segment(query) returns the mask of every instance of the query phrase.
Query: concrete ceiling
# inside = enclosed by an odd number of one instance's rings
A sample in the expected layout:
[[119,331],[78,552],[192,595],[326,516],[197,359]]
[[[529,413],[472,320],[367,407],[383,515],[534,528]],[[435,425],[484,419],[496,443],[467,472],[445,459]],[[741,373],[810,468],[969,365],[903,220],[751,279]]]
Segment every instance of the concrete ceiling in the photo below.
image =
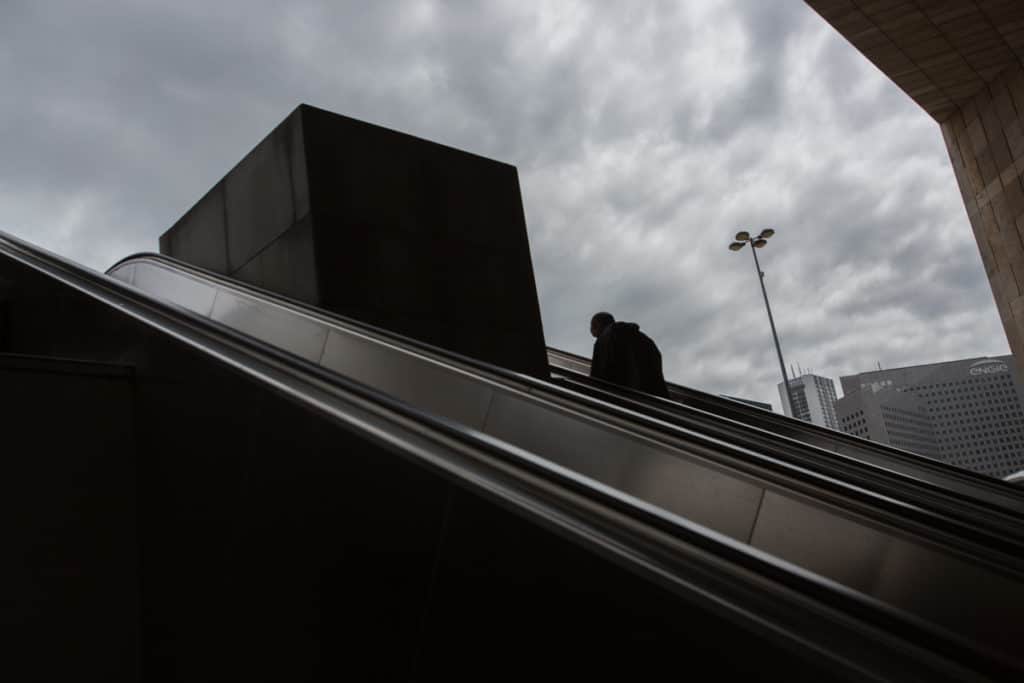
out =
[[942,122],[1007,67],[1024,62],[1024,0],[804,0],[936,120]]

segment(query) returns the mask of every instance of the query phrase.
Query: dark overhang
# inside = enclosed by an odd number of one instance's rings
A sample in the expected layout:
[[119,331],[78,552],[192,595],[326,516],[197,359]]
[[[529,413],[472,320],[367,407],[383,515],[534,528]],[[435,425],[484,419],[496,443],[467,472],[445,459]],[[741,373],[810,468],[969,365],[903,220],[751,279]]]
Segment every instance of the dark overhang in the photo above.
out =
[[936,120],[942,122],[959,106],[971,98],[1009,66],[1024,62],[1024,3],[1020,0],[804,0]]

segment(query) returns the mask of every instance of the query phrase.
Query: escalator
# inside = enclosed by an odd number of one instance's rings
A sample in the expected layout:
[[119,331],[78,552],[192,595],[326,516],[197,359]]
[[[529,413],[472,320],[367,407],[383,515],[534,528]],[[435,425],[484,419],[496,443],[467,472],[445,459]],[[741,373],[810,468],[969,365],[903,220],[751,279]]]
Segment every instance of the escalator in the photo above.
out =
[[[995,533],[1010,536],[1021,534],[1021,517],[1024,512],[1024,495],[1004,482],[896,448],[786,417],[729,399],[670,384],[671,400],[666,400],[588,377],[589,362],[581,357],[561,351],[548,349],[553,383],[569,390],[682,427],[698,429],[743,447],[753,446],[768,449],[798,465],[819,469],[845,481],[872,486],[881,492],[899,495],[899,487],[914,486],[919,500],[931,499],[931,506],[949,511],[959,509],[960,513],[981,523],[991,522]],[[889,473],[880,480],[867,473]]]
[[[808,454],[792,444],[754,442],[735,446],[737,426],[718,420],[713,431],[694,423],[685,428],[520,375],[509,373],[288,301],[159,256],[144,255],[127,259],[111,269],[111,275],[220,323],[286,349],[336,373],[372,386],[429,414],[446,418],[539,456],[560,467],[834,581],[973,640],[1014,652],[1016,635],[1010,635],[1020,605],[1022,540],[1018,496],[993,504],[909,474],[859,462],[825,463],[809,468]],[[934,594],[964,597],[936,601]]]
[[548,348],[548,354],[553,380],[561,386],[631,409],[681,423],[707,416],[734,426],[731,432],[738,437],[745,434],[757,442],[768,440],[783,444],[792,450],[795,444],[806,446],[813,459],[832,465],[850,462],[870,465],[934,485],[940,491],[955,492],[957,496],[973,499],[980,505],[1017,514],[1024,514],[1024,496],[996,479],[884,444],[874,442],[799,420],[793,419],[734,400],[675,384],[669,383],[670,401],[590,378],[588,359],[567,352]]
[[[132,665],[148,679],[217,678],[304,679],[354,673],[382,678],[485,677],[489,678],[695,670],[768,678],[995,679],[1019,674],[1020,571],[1017,538],[1002,538],[967,506],[948,516],[915,499],[909,485],[902,500],[843,483],[751,450],[543,383],[470,362],[158,257],[126,259],[105,277],[0,234],[0,291],[5,313],[2,353],[26,371],[57,358],[124,368],[131,382],[130,452],[121,464],[135,471],[138,522],[120,540],[137,543],[138,585],[110,589],[112,602],[139,615],[137,629],[95,617],[95,647],[137,647]],[[36,474],[40,488],[79,454],[52,446],[64,459]],[[9,396],[4,415],[34,412]],[[834,562],[836,577],[812,565],[823,559]],[[48,438],[61,442],[59,411]]]

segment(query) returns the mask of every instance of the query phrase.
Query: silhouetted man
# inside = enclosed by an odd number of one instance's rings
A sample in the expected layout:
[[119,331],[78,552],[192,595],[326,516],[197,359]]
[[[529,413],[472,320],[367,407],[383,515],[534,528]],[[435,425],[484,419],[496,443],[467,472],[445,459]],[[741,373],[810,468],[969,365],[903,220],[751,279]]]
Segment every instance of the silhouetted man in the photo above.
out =
[[591,376],[596,378],[667,398],[669,394],[663,376],[661,355],[653,340],[643,333],[635,323],[616,322],[611,314],[600,311],[591,318],[591,334],[596,338],[591,366]]

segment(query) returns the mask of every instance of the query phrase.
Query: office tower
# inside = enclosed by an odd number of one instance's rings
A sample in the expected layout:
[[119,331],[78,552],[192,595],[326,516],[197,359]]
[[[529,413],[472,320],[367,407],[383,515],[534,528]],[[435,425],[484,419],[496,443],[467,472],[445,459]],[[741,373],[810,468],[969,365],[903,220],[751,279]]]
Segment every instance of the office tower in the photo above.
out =
[[790,381],[792,407],[781,382],[777,385],[785,414],[815,424],[838,430],[839,426],[836,417],[834,405],[836,398],[834,381],[829,378],[807,373]]
[[923,402],[913,392],[904,392],[889,388],[881,388],[876,391],[869,389],[855,391],[838,400],[835,405],[838,422],[842,431],[874,441],[885,443],[936,459],[940,458],[940,450],[931,418]]
[[933,455],[931,433],[939,458],[949,463],[1001,478],[1024,468],[1024,405],[1020,402],[1024,391],[1017,380],[1012,356],[976,358],[868,372],[840,378],[845,396],[837,402],[837,412],[844,431],[927,455]]

